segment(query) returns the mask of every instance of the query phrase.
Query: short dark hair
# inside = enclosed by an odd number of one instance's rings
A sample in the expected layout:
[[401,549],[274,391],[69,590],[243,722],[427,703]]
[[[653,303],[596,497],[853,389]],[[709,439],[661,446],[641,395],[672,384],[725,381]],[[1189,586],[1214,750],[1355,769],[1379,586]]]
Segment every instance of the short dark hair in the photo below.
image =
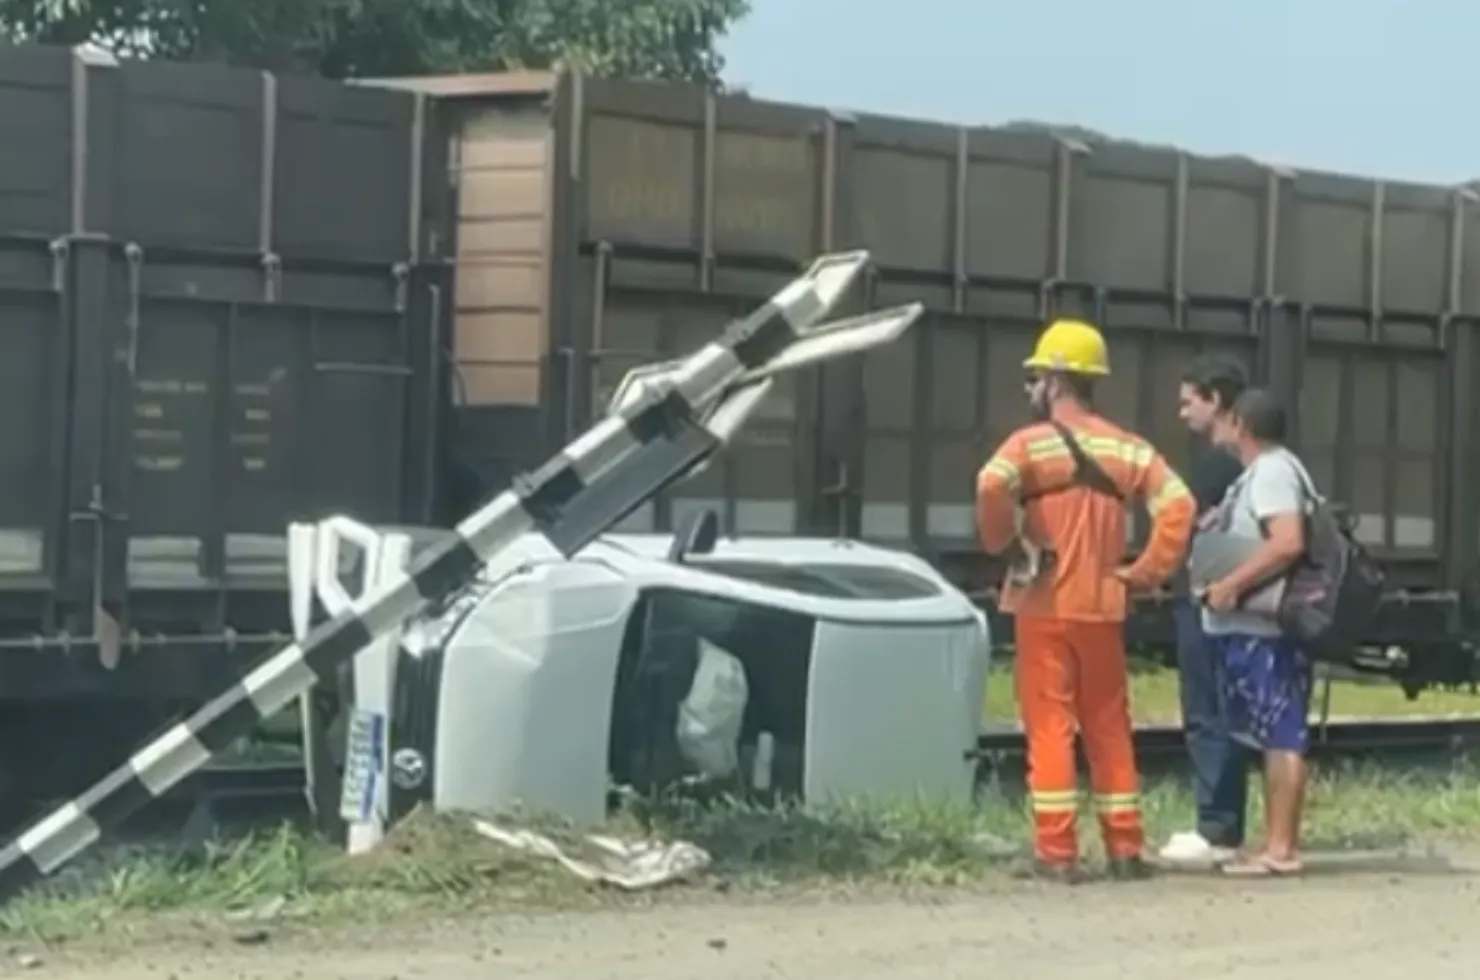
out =
[[1232,404],[1231,413],[1243,426],[1248,435],[1260,442],[1282,444],[1287,440],[1287,414],[1279,399],[1267,389],[1252,388],[1242,392]]
[[1243,365],[1230,356],[1212,353],[1199,355],[1182,377],[1183,382],[1192,386],[1201,399],[1212,402],[1221,410],[1228,410],[1248,387],[1248,377]]

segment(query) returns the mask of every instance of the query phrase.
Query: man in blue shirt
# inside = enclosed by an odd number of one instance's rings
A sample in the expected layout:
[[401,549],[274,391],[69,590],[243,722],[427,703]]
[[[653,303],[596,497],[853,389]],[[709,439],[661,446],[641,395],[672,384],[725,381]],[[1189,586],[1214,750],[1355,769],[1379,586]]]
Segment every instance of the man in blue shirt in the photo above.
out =
[[[1200,607],[1190,596],[1185,570],[1175,582],[1176,598],[1174,608],[1182,715],[1187,747],[1192,763],[1197,814],[1195,829],[1173,834],[1159,854],[1163,862],[1204,866],[1227,862],[1244,843],[1247,796],[1247,768],[1243,750],[1233,740],[1219,698],[1221,674],[1218,655],[1203,629]],[[1200,517],[1219,503],[1244,467],[1232,453],[1208,442],[1214,420],[1226,414],[1248,385],[1245,371],[1237,361],[1213,354],[1199,357],[1184,376],[1179,391],[1180,417],[1199,440],[1186,473]]]

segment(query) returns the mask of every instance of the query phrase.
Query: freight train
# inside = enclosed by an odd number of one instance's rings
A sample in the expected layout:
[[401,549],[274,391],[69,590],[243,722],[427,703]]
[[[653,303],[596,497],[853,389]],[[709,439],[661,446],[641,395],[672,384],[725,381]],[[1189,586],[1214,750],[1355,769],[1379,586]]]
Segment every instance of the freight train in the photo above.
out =
[[[1116,370],[1103,395],[1107,414],[1148,434],[1175,460],[1186,450],[1173,407],[1179,372],[1195,351],[1229,351],[1294,405],[1299,446],[1320,481],[1361,516],[1360,535],[1382,557],[1392,584],[1368,662],[1408,686],[1475,682],[1480,465],[1480,203],[1470,189],[1396,184],[1010,128],[961,127],[776,104],[689,87],[530,73],[335,82],[217,66],[118,62],[86,51],[35,46],[0,53],[0,124],[11,134],[0,175],[0,555],[0,800],[61,796],[89,782],[169,714],[212,695],[290,633],[284,528],[343,512],[369,523],[444,525],[587,427],[629,367],[696,348],[823,252],[866,246],[876,261],[851,303],[859,310],[922,301],[928,316],[903,343],[789,378],[725,459],[631,516],[622,530],[662,530],[711,507],[734,532],[836,535],[911,548],[988,601],[998,571],[972,547],[971,476],[993,444],[1023,418],[1018,366],[1042,319],[1068,310],[1088,314],[1108,330]],[[1156,645],[1171,632],[1158,598],[1137,608],[1135,642]]]

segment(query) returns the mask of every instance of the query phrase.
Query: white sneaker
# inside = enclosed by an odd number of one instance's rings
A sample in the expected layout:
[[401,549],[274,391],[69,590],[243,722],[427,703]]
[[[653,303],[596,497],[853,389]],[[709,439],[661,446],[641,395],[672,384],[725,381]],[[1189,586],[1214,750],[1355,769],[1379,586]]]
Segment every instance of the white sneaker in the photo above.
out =
[[1215,865],[1232,860],[1236,853],[1234,849],[1212,844],[1199,833],[1195,831],[1174,833],[1159,853],[1159,858],[1167,863],[1194,865]]

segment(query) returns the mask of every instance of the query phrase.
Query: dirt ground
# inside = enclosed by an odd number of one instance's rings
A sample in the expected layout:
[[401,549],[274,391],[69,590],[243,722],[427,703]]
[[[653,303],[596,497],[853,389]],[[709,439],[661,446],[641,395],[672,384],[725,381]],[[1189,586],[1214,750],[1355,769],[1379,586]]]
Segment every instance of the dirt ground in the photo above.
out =
[[774,900],[711,898],[691,904],[667,897],[648,908],[594,913],[441,918],[326,930],[280,929],[140,942],[128,948],[51,949],[35,960],[13,949],[14,965],[0,962],[0,973],[96,980],[463,980],[478,977],[603,980],[759,980],[763,978],[945,980],[985,975],[1155,980],[1216,975],[1234,980],[1286,980],[1297,973],[1307,980],[1387,980],[1404,973],[1432,980],[1474,978],[1480,958],[1480,863],[1433,857],[1372,856],[1323,862],[1300,881],[1230,881],[1202,875],[1177,875],[1137,884],[1094,883],[1073,887],[1001,882],[972,893],[909,901],[880,895]]

